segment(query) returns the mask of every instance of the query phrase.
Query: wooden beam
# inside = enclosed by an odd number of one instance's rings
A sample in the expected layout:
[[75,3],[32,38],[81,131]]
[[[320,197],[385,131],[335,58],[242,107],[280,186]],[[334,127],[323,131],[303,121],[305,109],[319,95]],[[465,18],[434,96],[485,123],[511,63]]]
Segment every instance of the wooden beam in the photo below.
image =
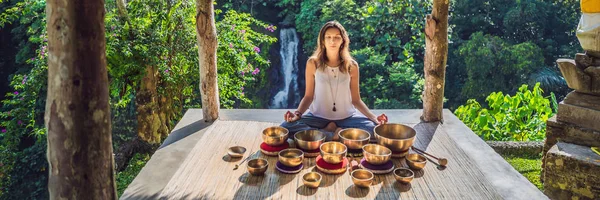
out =
[[45,123],[47,130],[47,151],[49,166],[49,179],[48,186],[50,199],[117,199],[114,171],[112,144],[111,121],[105,49],[104,0],[48,0],[46,6],[48,41],[48,90],[45,115]]
[[203,114],[204,120],[208,122],[216,120],[219,115],[219,97],[217,81],[217,39],[214,13],[213,0],[196,0],[197,15],[196,16],[196,25],[198,44],[198,50],[200,71],[200,89],[201,93]]
[[420,119],[427,122],[439,121],[443,121],[442,109],[443,111],[443,104],[445,81],[445,72],[447,60],[448,44],[448,18],[449,0],[434,0],[432,13],[427,16],[425,28],[426,39],[426,48],[424,68],[425,80],[425,84],[422,98],[423,100],[423,113]]

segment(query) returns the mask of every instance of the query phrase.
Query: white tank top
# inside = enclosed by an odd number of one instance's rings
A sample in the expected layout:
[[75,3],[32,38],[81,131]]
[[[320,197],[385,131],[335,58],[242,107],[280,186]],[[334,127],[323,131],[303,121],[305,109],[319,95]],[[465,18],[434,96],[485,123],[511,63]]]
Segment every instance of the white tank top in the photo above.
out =
[[[317,69],[315,73],[315,79],[314,96],[313,101],[309,108],[310,112],[317,117],[333,120],[345,119],[353,115],[356,110],[352,103],[350,85],[350,80],[351,78],[349,73],[341,73],[338,67],[332,67],[326,66],[324,70]],[[335,112],[332,110],[334,106],[334,101],[336,110]]]

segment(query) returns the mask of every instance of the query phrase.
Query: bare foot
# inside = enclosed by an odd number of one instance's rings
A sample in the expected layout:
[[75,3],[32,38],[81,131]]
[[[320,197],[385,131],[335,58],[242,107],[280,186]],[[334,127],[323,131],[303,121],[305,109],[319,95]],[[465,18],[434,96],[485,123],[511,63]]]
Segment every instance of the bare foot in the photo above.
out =
[[322,129],[329,132],[333,132],[337,129],[335,128],[338,128],[336,124],[334,122],[330,122],[325,128]]
[[339,132],[343,129],[339,127],[337,127],[335,131],[336,136],[338,133],[339,135]]
[[340,139],[339,136],[339,132],[343,129],[339,127],[338,127],[335,129],[334,136],[332,137],[334,141],[335,139],[336,141]]
[[338,128],[336,124],[334,122],[330,122],[325,128],[322,129],[328,132],[332,132],[334,133],[331,139],[332,141],[336,141],[340,138],[337,135],[337,133],[335,133]]

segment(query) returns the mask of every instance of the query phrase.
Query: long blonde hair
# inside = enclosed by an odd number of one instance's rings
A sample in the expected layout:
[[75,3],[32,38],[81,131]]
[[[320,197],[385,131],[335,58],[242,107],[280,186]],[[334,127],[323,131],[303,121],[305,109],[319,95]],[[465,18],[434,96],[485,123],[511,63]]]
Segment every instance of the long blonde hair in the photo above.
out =
[[348,34],[344,27],[337,21],[329,21],[323,25],[319,32],[316,50],[315,50],[310,58],[316,61],[316,68],[323,70],[325,69],[325,64],[328,59],[326,53],[325,40],[324,42],[325,37],[325,33],[327,29],[331,28],[335,28],[339,30],[343,39],[339,52],[341,61],[339,68],[340,72],[345,73],[349,71],[352,65],[356,65],[356,61],[351,57],[349,50],[350,38],[349,40]]

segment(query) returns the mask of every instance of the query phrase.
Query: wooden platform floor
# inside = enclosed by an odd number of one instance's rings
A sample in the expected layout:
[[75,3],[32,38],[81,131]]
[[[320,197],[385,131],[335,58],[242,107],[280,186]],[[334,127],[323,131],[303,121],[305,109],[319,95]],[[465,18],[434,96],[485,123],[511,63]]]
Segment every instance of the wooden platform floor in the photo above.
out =
[[[304,173],[317,170],[313,158],[304,158],[304,169],[299,174],[284,174],[277,171],[274,166],[278,157],[271,157],[258,153],[251,156],[268,159],[270,167],[264,176],[253,176],[248,173],[244,164],[237,170],[233,170],[234,165],[239,163],[241,159],[232,160],[225,156],[228,147],[239,145],[247,148],[246,156],[258,151],[262,140],[260,135],[263,128],[280,124],[284,110],[221,110],[221,119],[211,124],[201,122],[201,110],[194,109],[188,111],[169,137],[123,194],[122,199],[359,199],[547,199],[537,188],[530,183],[465,126],[448,110],[444,111],[445,123],[423,123],[418,120],[422,110],[377,110],[376,113],[386,113],[392,123],[400,123],[413,127],[417,132],[417,139],[413,145],[432,154],[449,159],[448,167],[444,169],[437,168],[433,163],[429,162],[424,169],[416,172],[415,178],[411,184],[398,184],[392,174],[376,175],[374,182],[369,188],[359,188],[354,186],[348,172],[338,175],[324,175],[321,185],[318,189],[311,189],[303,186],[301,178]],[[395,166],[407,166],[404,159],[393,159]]]

